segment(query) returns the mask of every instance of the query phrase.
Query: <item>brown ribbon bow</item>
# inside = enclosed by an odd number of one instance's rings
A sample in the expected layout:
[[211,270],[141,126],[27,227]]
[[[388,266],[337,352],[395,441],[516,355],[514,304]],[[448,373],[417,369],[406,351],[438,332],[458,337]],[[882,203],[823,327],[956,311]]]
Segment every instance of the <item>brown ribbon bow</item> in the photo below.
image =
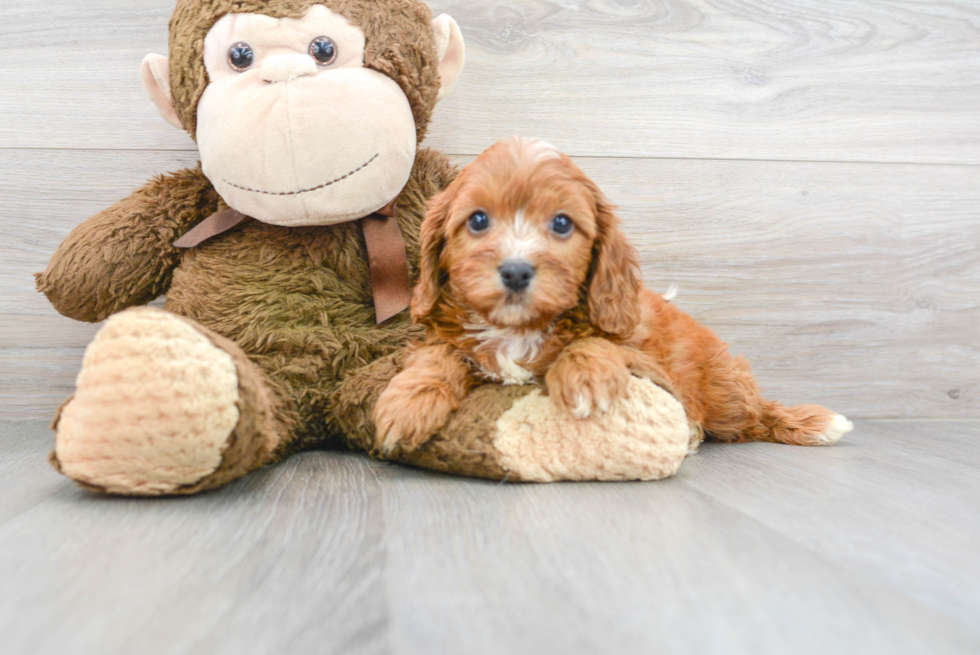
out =
[[411,287],[405,242],[397,221],[393,216],[395,201],[391,201],[387,206],[360,221],[366,245],[371,277],[372,293],[375,307],[376,321],[379,324],[408,308],[411,300]]
[[[411,288],[405,243],[399,225],[393,216],[395,201],[391,201],[387,206],[360,220],[367,250],[376,319],[378,325],[408,308],[411,300]],[[211,238],[229,230],[246,220],[248,216],[236,210],[228,209],[211,215],[175,241],[173,245],[179,248],[192,248]]]

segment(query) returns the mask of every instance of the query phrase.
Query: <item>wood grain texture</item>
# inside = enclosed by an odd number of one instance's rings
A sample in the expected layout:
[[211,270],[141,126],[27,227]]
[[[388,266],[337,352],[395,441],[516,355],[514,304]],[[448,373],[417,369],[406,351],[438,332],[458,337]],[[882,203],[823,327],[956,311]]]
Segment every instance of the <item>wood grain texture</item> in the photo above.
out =
[[[675,282],[680,288],[677,305],[714,329],[738,352],[748,356],[769,396],[787,403],[820,402],[848,415],[871,417],[980,417],[980,231],[980,167],[946,166],[582,158],[578,161],[620,207],[627,232],[640,251],[647,285],[662,292]],[[71,391],[82,353],[96,328],[61,318],[33,288],[32,272],[43,269],[50,254],[76,223],[129,192],[151,175],[195,163],[192,152],[0,151],[0,170],[7,170],[14,183],[0,188],[5,238],[0,250],[0,418],[45,418]],[[45,189],[50,176],[65,181],[56,191]]]
[[[833,448],[706,444],[672,480],[647,484],[496,485],[383,465],[356,454],[310,452],[201,497],[147,501],[97,497],[74,487],[45,464],[52,437],[45,421],[72,388],[84,348],[98,328],[60,318],[33,288],[33,277],[72,227],[159,173],[194,164],[194,141],[158,118],[138,80],[143,55],[166,50],[166,25],[174,0],[17,0],[0,4],[0,341],[0,418],[42,418],[41,422],[0,422],[0,651],[20,653],[541,653],[975,653],[980,651],[980,506],[980,423],[960,421],[859,422],[857,430]],[[617,204],[653,289],[679,284],[678,305],[710,326],[751,359],[768,394],[785,402],[821,402],[853,416],[980,417],[980,8],[971,0],[433,0],[432,6],[457,18],[468,44],[467,68],[453,95],[437,109],[428,143],[465,161],[510,133],[545,137],[575,156]]]
[[0,628],[6,653],[239,653],[244,652],[424,654],[433,653],[710,653],[766,655],[826,653],[967,655],[980,649],[980,570],[974,552],[980,536],[978,450],[980,423],[949,421],[859,422],[856,431],[834,448],[802,448],[772,444],[706,445],[671,479],[655,483],[506,485],[454,478],[374,462],[359,454],[310,452],[212,493],[181,499],[136,500],[104,497],[81,491],[42,462],[52,438],[41,423],[0,421]]
[[[714,449],[690,460],[685,481],[785,536],[806,544],[808,549],[860,575],[869,575],[892,587],[899,588],[922,603],[969,623],[980,617],[980,575],[971,553],[980,542],[980,423],[863,422],[853,440],[849,434],[839,445],[814,456],[802,449],[737,448],[732,450]],[[765,471],[765,475],[745,475],[748,470]],[[957,481],[947,487],[943,480]],[[901,559],[903,566],[890,565]]]
[[0,516],[0,562],[5,592],[0,597],[0,631],[4,636],[4,653],[81,653],[384,652],[387,616],[384,579],[383,509],[373,468],[367,461],[335,455],[305,458],[292,465],[262,471],[216,495],[154,501],[92,495],[64,482],[44,461],[51,437],[41,425],[22,423],[12,429],[4,424]]
[[[973,0],[515,0],[489,3],[478,0],[433,0],[432,9],[455,16],[467,41],[467,67],[455,92],[437,112],[431,143],[452,153],[475,154],[505,135],[516,134],[544,136],[577,155],[965,163],[980,164],[980,9]],[[5,83],[0,99],[0,148],[194,149],[189,137],[163,123],[145,97],[138,75],[140,62],[147,52],[165,53],[167,20],[173,0],[85,0],[21,0],[0,6],[0,61],[4,61]],[[71,56],[52,56],[54,48]]]

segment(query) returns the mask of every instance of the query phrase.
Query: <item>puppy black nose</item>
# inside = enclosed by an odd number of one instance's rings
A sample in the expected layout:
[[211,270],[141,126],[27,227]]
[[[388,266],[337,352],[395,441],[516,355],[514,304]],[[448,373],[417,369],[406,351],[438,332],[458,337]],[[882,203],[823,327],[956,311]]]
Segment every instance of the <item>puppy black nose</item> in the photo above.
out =
[[528,287],[535,274],[535,268],[527,262],[522,260],[507,260],[499,267],[499,271],[503,285],[514,293],[522,291]]

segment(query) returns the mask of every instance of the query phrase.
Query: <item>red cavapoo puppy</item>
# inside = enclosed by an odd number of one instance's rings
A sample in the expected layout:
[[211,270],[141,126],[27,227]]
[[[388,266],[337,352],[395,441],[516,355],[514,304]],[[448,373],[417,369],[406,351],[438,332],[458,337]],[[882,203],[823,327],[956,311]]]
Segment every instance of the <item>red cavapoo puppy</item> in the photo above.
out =
[[692,425],[721,441],[763,440],[802,445],[832,444],[853,427],[845,417],[818,405],[783,406],[763,398],[744,359],[731,357],[724,342],[661,296],[643,288],[636,252],[623,236],[612,205],[570,158],[542,141],[514,138],[495,144],[464,169],[444,191],[433,198],[421,230],[421,271],[412,302],[412,318],[428,327],[426,342],[410,347],[403,371],[395,376],[379,398],[374,413],[378,446],[384,451],[416,448],[439,430],[472,386],[483,381],[521,384],[543,379],[553,403],[580,419],[605,410],[625,394],[630,374],[647,377],[677,394]]

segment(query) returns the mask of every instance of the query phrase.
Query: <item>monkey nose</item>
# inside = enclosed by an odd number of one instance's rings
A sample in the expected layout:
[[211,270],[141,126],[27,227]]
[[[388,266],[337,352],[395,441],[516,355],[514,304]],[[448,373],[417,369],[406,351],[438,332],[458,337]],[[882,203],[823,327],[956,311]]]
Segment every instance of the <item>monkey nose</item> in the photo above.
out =
[[264,81],[271,83],[283,82],[305,76],[311,76],[317,74],[317,66],[313,58],[307,55],[293,53],[268,56],[263,59],[260,70],[260,78]]
[[529,262],[522,260],[512,259],[504,262],[498,269],[504,286],[511,291],[516,293],[522,291],[528,287],[535,274],[535,269]]

